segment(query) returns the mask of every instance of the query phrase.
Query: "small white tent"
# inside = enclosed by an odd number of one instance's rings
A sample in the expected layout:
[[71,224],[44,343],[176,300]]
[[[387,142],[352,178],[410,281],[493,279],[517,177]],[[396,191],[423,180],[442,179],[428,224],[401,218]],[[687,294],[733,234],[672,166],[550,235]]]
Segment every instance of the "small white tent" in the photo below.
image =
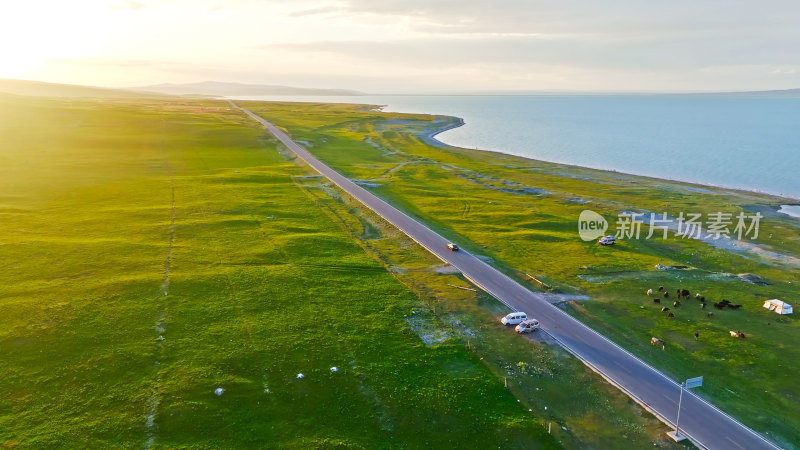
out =
[[780,314],[792,314],[793,310],[791,305],[780,300],[776,299],[771,299],[773,300],[768,300],[764,303],[763,307]]

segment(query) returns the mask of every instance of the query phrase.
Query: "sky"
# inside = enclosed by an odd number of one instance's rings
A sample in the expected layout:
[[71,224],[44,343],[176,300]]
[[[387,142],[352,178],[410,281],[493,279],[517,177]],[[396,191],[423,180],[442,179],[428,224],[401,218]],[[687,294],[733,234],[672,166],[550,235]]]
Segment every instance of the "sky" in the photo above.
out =
[[724,91],[800,88],[800,2],[793,0],[680,0],[658,1],[636,0],[369,0],[317,1],[295,0],[7,0],[0,3],[0,77],[113,87],[126,87],[165,83],[184,83],[210,80],[325,88],[342,88],[374,93],[421,93],[520,90],[642,91]]

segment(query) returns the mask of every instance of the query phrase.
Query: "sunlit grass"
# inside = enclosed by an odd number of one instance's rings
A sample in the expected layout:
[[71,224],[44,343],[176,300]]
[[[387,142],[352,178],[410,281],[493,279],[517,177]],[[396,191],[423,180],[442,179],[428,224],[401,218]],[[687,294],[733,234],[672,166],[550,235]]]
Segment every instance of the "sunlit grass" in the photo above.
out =
[[403,286],[304,190],[295,177],[309,174],[308,170],[285,160],[259,127],[218,101],[86,101],[0,97],[0,328],[0,445],[14,447],[224,447],[450,447],[554,447],[558,444],[475,355],[453,341],[426,347],[404,318],[423,305],[415,293]]
[[[550,282],[557,291],[588,294],[593,300],[567,306],[567,311],[597,328],[677,379],[704,374],[707,382],[699,392],[747,424],[787,445],[800,440],[799,388],[793,377],[800,365],[800,349],[791,343],[800,339],[800,326],[793,317],[780,317],[761,307],[766,298],[781,298],[791,302],[800,297],[798,266],[749,254],[734,254],[702,243],[677,240],[627,240],[610,249],[578,240],[576,219],[584,208],[602,213],[612,224],[620,210],[664,212],[760,212],[765,215],[756,244],[791,258],[800,255],[797,222],[774,212],[783,199],[761,195],[713,189],[706,190],[683,184],[529,160],[501,154],[427,145],[414,136],[432,128],[433,116],[386,114],[350,105],[251,103],[247,106],[290,131],[294,138],[308,143],[310,151],[346,175],[379,185],[371,190],[475,253],[492,257],[496,266],[527,283],[526,272]],[[671,320],[643,293],[662,284],[673,293],[678,287],[701,293],[709,300],[708,309],[702,310],[695,299],[685,300]],[[768,285],[747,284],[735,276],[741,273],[755,273],[768,281]],[[711,304],[724,298],[745,306],[738,310],[715,310]],[[692,266],[690,271],[656,271],[655,264]],[[667,339],[666,352],[649,345],[652,335]],[[747,340],[731,339],[728,330],[744,330]],[[543,194],[511,193],[522,188],[543,189]]]

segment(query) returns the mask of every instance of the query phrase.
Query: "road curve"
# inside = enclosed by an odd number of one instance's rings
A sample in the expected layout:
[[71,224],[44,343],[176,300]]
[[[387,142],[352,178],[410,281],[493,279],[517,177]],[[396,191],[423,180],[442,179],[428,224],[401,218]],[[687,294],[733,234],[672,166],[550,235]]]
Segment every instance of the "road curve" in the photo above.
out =
[[[514,311],[526,311],[530,317],[538,319],[542,328],[565,348],[591,368],[670,426],[674,426],[677,413],[680,388],[677,383],[592,329],[552,305],[539,294],[531,291],[473,255],[465,251],[452,252],[445,247],[449,241],[424,225],[395,208],[324,164],[269,122],[254,113],[231,102],[232,106],[236,107],[260,123],[274,136],[315,170],[385,219],[440,259],[461,271],[465,277]],[[711,449],[776,449],[780,448],[711,404],[689,391],[685,391],[680,416],[680,432],[699,447]]]

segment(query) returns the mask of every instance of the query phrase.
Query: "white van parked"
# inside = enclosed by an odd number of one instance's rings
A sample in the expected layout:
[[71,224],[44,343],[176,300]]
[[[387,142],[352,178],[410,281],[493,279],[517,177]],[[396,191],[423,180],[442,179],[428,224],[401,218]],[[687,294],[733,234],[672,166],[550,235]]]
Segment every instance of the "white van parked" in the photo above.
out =
[[616,241],[616,240],[615,236],[611,235],[607,235],[609,236],[603,236],[603,237],[599,239],[598,244],[606,246],[615,245]]
[[521,334],[535,331],[539,329],[539,324],[538,320],[534,319],[527,319],[515,327],[515,331]]
[[516,325],[522,322],[527,319],[527,314],[524,312],[513,312],[501,318],[501,323],[504,325]]

